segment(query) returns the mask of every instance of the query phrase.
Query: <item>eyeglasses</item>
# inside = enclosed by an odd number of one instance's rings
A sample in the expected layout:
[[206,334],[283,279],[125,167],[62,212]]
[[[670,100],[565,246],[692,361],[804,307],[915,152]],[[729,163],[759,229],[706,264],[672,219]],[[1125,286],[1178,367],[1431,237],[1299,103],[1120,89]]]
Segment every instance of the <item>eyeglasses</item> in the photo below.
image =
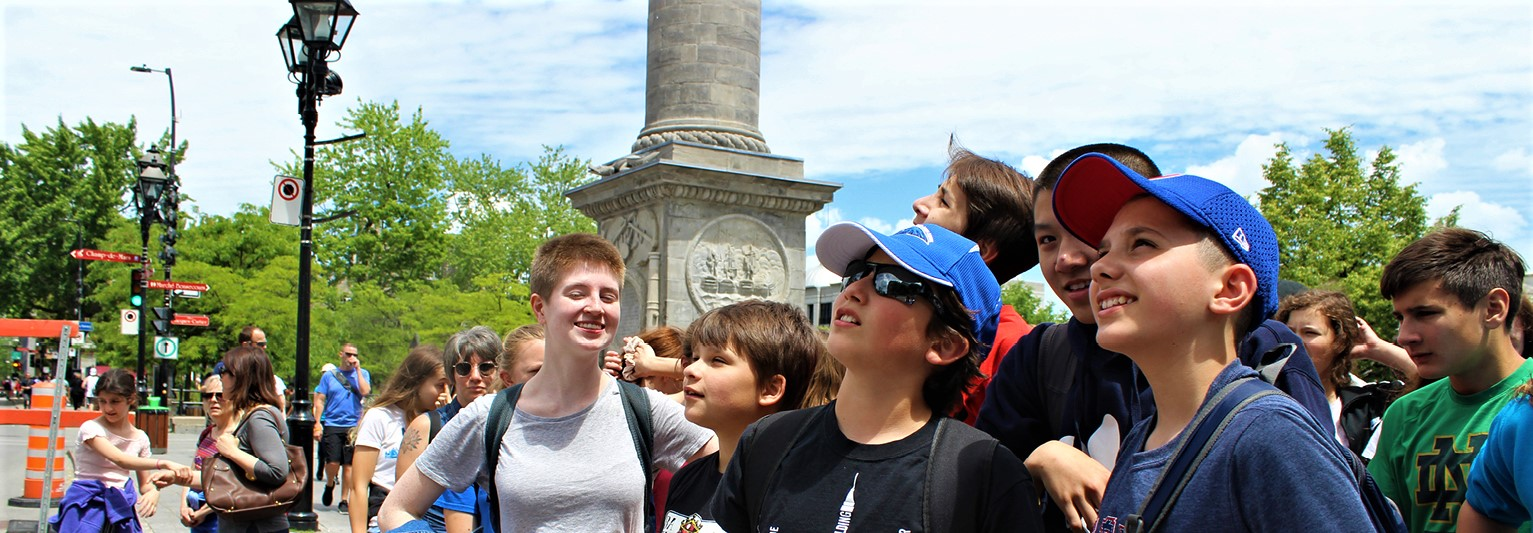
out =
[[358,357],[358,352],[341,352],[342,355],[346,357]]
[[[460,376],[469,376],[475,365],[468,362],[460,362],[453,365],[454,372]],[[496,367],[496,362],[484,361],[477,365],[478,370],[481,375],[489,375]]]
[[203,401],[206,402],[212,399],[220,402],[224,401],[225,396],[223,392],[202,392],[201,395]]
[[260,342],[255,342],[254,344],[259,347],[264,348],[268,345],[266,341],[258,341]]
[[864,260],[854,260],[847,267],[848,274],[843,279],[843,289],[868,276],[873,275],[873,288],[877,294],[902,302],[908,305],[913,305],[917,296],[925,297],[940,310],[940,303],[934,298],[928,285],[913,273],[899,266],[869,262]]

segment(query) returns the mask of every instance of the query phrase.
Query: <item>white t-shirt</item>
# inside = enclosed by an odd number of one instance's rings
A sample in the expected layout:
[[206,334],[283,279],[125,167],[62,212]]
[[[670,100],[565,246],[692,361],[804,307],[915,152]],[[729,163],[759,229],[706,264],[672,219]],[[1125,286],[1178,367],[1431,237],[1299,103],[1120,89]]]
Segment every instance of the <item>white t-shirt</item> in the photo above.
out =
[[[495,478],[503,533],[546,531],[644,531],[645,481],[633,443],[616,380],[604,376],[604,388],[594,403],[579,412],[560,418],[541,418],[516,410],[500,446]],[[456,492],[484,479],[484,433],[494,395],[486,395],[464,408],[441,431],[416,463],[416,468],[439,485]],[[673,471],[709,441],[713,432],[686,421],[681,405],[648,388],[653,431],[652,466]]]
[[358,427],[355,445],[370,447],[379,450],[376,467],[370,482],[391,491],[396,481],[396,468],[404,431],[407,426],[403,411],[394,405],[382,408],[371,408],[366,411]]
[[279,397],[284,396],[287,386],[284,380],[283,381],[280,377],[274,376],[276,393]]
[[99,376],[95,375],[92,375],[85,378],[84,385],[86,393],[86,398],[95,398],[95,390],[96,385],[99,380]]
[[149,438],[144,431],[134,428],[132,437],[124,437],[111,432],[97,419],[91,419],[81,424],[77,437],[76,464],[76,478],[100,481],[110,487],[121,488],[125,486],[132,472],[116,465],[85,443],[93,438],[105,438],[113,446],[131,456],[146,458],[151,456]]

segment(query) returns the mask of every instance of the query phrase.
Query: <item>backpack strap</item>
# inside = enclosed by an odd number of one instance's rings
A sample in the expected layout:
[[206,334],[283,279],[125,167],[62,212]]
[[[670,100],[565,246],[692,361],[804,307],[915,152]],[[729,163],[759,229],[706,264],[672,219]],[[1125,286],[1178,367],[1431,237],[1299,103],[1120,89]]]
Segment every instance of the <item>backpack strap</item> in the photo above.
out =
[[779,412],[764,417],[754,423],[755,431],[749,446],[748,455],[735,455],[742,463],[743,498],[746,504],[749,523],[754,529],[759,523],[767,492],[781,464],[793,445],[807,430],[813,415],[825,411],[829,407],[821,407]]
[[976,503],[987,501],[978,492],[990,487],[991,464],[998,441],[986,434],[963,425],[948,417],[942,417],[938,422],[926,468],[923,502],[923,531],[977,531],[976,513],[968,512]]
[[622,396],[624,410],[632,441],[638,455],[645,479],[645,531],[652,531],[655,524],[655,509],[653,495],[654,471],[652,449],[654,439],[651,406],[648,396],[640,386],[621,380],[617,380]]
[[430,424],[429,429],[427,443],[431,442],[439,432],[443,426],[441,413],[435,409],[426,412]]
[[484,452],[485,470],[488,476],[487,489],[491,515],[496,531],[503,531],[500,523],[499,500],[495,480],[500,444],[514,415],[514,410],[523,385],[517,384],[496,394],[491,405],[485,430]]
[[[1252,378],[1242,378],[1225,385],[1198,412],[1185,430],[1188,436],[1174,452],[1166,468],[1151,489],[1150,494],[1137,513],[1128,517],[1127,529],[1129,533],[1152,533],[1160,524],[1160,519],[1174,504],[1200,463],[1204,460],[1221,433],[1239,410],[1259,397],[1281,393],[1265,382]],[[1141,442],[1136,444],[1135,449],[1143,447]]]
[[1078,359],[1074,353],[1067,332],[1067,324],[1053,324],[1043,331],[1042,344],[1037,354],[1038,366],[1038,382],[1044,393],[1042,398],[1050,426],[1051,436],[1066,432],[1064,428],[1067,410],[1072,403],[1070,394],[1074,388]]

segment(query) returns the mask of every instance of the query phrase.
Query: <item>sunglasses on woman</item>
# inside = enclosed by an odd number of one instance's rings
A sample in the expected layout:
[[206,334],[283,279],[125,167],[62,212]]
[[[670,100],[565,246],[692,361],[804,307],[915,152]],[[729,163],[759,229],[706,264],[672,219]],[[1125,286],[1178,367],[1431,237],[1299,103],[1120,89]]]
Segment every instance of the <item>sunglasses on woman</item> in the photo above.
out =
[[940,310],[940,305],[926,282],[910,271],[896,265],[876,263],[863,260],[854,260],[848,265],[842,285],[843,289],[860,280],[871,275],[874,291],[878,294],[904,303],[912,306],[918,296],[927,298]]
[[[460,376],[468,376],[474,368],[474,364],[467,362],[460,362],[453,366],[454,372]],[[487,376],[496,369],[496,363],[491,361],[483,361],[477,365],[479,373],[483,376]]]
[[210,399],[222,402],[225,397],[223,392],[202,392],[201,395],[202,400],[205,402],[209,401]]

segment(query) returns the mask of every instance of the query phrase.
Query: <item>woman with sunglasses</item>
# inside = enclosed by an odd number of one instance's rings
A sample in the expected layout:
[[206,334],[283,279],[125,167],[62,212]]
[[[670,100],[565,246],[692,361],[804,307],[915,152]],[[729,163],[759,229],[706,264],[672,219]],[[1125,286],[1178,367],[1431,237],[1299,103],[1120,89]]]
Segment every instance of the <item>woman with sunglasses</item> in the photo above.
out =
[[437,408],[445,399],[447,380],[443,368],[442,350],[434,346],[422,345],[413,349],[389,378],[382,392],[364,413],[355,433],[351,483],[349,494],[349,519],[352,533],[378,532],[376,517],[381,503],[394,486],[397,476],[397,461],[403,447],[407,423],[426,411]]
[[[844,276],[843,290],[834,302],[828,352],[847,368],[835,401],[825,406],[770,415],[746,428],[711,504],[715,521],[726,531],[808,531],[812,530],[895,531],[1042,531],[1031,480],[1019,459],[989,436],[946,416],[969,380],[978,374],[978,360],[995,334],[1001,291],[973,242],[936,225],[917,225],[887,236],[855,223],[840,223],[822,233],[815,248],[822,266]],[[931,495],[951,496],[947,503],[933,505]]]
[[[285,445],[288,436],[285,421],[279,408],[280,398],[275,390],[273,369],[266,351],[250,346],[241,346],[228,351],[223,358],[224,368],[221,378],[223,389],[222,407],[235,424],[235,429],[222,432],[215,440],[218,453],[236,465],[239,474],[255,480],[262,486],[275,488],[287,479],[290,467]],[[259,533],[287,532],[290,527],[285,513],[253,521],[237,521],[228,516],[218,516],[220,532]]]
[[231,427],[232,412],[226,408],[222,375],[214,374],[206,378],[201,389],[201,401],[210,423],[200,434],[193,462],[193,478],[187,489],[180,511],[180,521],[194,533],[212,533],[217,531],[217,519],[212,508],[205,505],[205,498],[201,490],[200,474],[205,460],[217,453],[217,439]]
[[[409,469],[443,425],[449,421],[462,409],[487,393],[496,373],[498,358],[502,349],[502,341],[494,330],[485,326],[477,326],[454,334],[448,339],[442,354],[442,362],[452,371],[452,389],[454,397],[439,408],[414,418],[406,432],[405,442],[401,447],[396,471],[402,473]],[[443,491],[423,518],[435,532],[468,533],[476,530],[476,513],[489,508],[483,493],[472,485],[461,492]]]

